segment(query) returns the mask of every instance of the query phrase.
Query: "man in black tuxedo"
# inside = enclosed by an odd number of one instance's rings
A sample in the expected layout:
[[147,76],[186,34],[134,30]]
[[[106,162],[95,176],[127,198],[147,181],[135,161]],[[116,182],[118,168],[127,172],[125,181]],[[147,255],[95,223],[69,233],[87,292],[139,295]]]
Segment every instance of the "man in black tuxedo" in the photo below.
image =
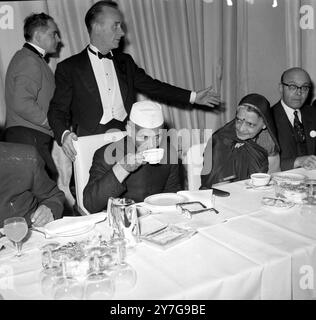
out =
[[136,100],[137,92],[143,93],[153,99],[184,104],[193,103],[209,106],[220,103],[218,96],[211,87],[197,92],[191,92],[154,79],[147,75],[144,70],[138,67],[130,55],[111,51],[118,48],[121,39],[125,34],[122,28],[123,18],[115,3],[111,1],[99,1],[88,10],[85,20],[91,42],[82,52],[71,57],[58,64],[55,74],[56,88],[48,113],[48,120],[54,132],[56,140],[62,147],[67,157],[74,161],[76,153],[73,146],[72,140],[76,140],[78,136],[82,136],[103,133],[112,128],[124,130],[127,119],[132,105]]
[[316,169],[316,111],[315,107],[309,105],[305,105],[306,100],[311,87],[311,80],[309,75],[305,70],[296,67],[287,70],[282,74],[280,86],[281,99],[272,109],[276,126],[280,149],[281,170],[287,170],[300,167],[308,169]]

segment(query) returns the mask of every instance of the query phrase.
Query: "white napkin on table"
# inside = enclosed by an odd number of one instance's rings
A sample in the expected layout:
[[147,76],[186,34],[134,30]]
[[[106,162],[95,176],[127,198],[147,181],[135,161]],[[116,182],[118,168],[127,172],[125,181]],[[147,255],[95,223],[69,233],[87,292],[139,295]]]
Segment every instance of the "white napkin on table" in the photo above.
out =
[[35,228],[38,230],[50,236],[55,235],[66,233],[70,233],[74,231],[83,229],[88,226],[94,225],[97,223],[105,220],[107,216],[107,212],[101,212],[85,216],[75,217],[65,217],[61,219],[56,220],[50,223],[43,227]]

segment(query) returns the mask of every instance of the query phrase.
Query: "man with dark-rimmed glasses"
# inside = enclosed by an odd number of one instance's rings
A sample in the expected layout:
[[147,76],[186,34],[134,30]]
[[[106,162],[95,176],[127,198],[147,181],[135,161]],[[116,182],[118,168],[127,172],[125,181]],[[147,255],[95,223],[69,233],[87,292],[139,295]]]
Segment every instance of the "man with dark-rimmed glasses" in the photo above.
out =
[[282,74],[279,86],[281,95],[281,99],[272,109],[276,126],[280,149],[281,170],[286,170],[301,167],[311,170],[316,168],[316,108],[305,104],[307,98],[311,89],[311,80],[309,74],[302,68],[295,67],[287,70]]

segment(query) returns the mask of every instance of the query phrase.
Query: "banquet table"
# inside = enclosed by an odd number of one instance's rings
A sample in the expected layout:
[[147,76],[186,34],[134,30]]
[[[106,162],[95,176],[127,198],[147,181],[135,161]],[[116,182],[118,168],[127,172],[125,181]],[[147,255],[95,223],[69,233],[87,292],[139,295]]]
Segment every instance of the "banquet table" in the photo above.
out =
[[[135,287],[127,292],[115,292],[114,299],[130,299],[134,300],[155,299],[316,299],[316,277],[314,273],[316,269],[316,212],[308,215],[301,214],[301,205],[296,205],[286,210],[277,211],[268,209],[261,204],[262,197],[274,195],[274,188],[254,189],[248,188],[245,180],[220,186],[220,188],[231,193],[229,197],[216,197],[214,206],[220,213],[209,212],[198,214],[189,219],[179,214],[173,210],[151,214],[151,219],[158,222],[193,228],[197,231],[195,235],[167,249],[162,249],[141,241],[127,257],[127,261],[137,272],[137,281]],[[7,254],[4,250],[0,251],[0,293],[4,299],[51,299],[42,294],[39,277],[42,268],[40,247],[51,241],[38,232],[31,232],[23,247],[23,256],[17,259]],[[52,240],[61,242],[78,240],[104,231],[104,221],[95,225],[94,229],[85,234],[66,238],[57,238]],[[316,170],[308,171],[300,168],[289,172],[301,173],[311,178],[316,178]]]

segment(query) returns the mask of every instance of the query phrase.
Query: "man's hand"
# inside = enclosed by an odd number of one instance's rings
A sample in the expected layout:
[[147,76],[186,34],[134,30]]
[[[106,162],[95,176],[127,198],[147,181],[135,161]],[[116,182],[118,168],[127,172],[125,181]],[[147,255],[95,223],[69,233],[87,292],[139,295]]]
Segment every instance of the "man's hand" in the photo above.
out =
[[142,165],[143,161],[143,157],[141,153],[131,154],[133,153],[128,153],[123,159],[118,162],[127,172],[133,172],[139,168]]
[[36,227],[41,227],[54,220],[54,217],[52,213],[50,208],[49,208],[45,205],[40,205],[37,209],[31,216],[31,220],[32,224]]
[[220,96],[211,86],[203,90],[197,92],[196,98],[195,101],[196,104],[205,105],[210,107],[214,107],[216,105],[220,104],[221,100],[220,101]]
[[302,167],[308,170],[311,170],[316,169],[316,156],[314,155],[309,155],[307,156],[303,156],[296,158],[294,164],[294,168]]
[[72,140],[73,140],[77,141],[78,139],[77,135],[75,133],[71,132],[66,132],[63,138],[62,147],[63,151],[68,158],[72,161],[74,162],[75,160],[76,153]]

